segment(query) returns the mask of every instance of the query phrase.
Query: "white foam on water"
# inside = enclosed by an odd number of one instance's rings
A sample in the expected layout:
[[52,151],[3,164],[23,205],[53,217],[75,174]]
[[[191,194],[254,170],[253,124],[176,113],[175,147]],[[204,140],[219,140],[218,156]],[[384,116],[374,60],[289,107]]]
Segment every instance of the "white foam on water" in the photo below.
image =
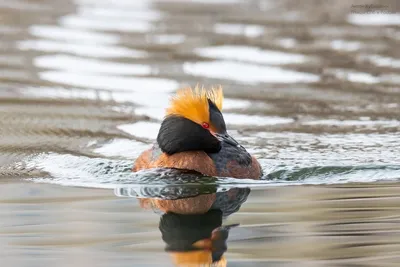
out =
[[144,138],[148,139],[155,140],[158,134],[158,132],[160,128],[160,123],[150,122],[144,121],[140,121],[132,124],[128,124],[120,125],[117,128],[133,136],[139,137],[140,138]]
[[110,76],[87,74],[81,74],[62,71],[46,71],[38,73],[41,79],[49,81],[72,86],[106,90],[115,90],[143,92],[171,92],[178,88],[179,84],[175,81],[167,79],[159,78],[131,77]]
[[258,101],[252,101],[248,100],[236,99],[224,98],[223,105],[223,109],[243,109],[259,103]]
[[133,64],[113,62],[102,60],[85,58],[59,54],[54,55],[50,55],[42,56],[35,57],[33,62],[35,66],[42,68],[55,69],[81,73],[101,73],[115,75],[147,75],[151,74],[152,67],[141,64]]
[[[159,109],[167,105],[169,97],[169,94],[165,92],[154,92],[150,91],[144,92],[124,92],[118,91],[120,92],[111,92],[112,100],[121,103],[133,103],[140,107],[137,108],[147,109],[146,108],[154,109],[153,108]],[[118,107],[113,107],[113,109],[119,112]],[[107,94],[101,99],[107,100]],[[149,115],[142,112],[141,115]],[[148,116],[151,117],[153,116]]]
[[107,33],[102,33],[89,31],[78,29],[73,29],[65,28],[57,26],[43,25],[34,25],[29,28],[29,32],[34,36],[49,39],[53,39],[61,41],[74,42],[81,44],[114,44],[118,43],[120,39],[118,35]]
[[80,6],[77,13],[81,16],[88,17],[101,17],[108,20],[110,19],[127,20],[131,21],[133,20],[156,21],[160,20],[164,17],[162,13],[158,11],[154,10],[143,10],[125,9],[112,7],[90,6]]
[[175,44],[179,44],[183,43],[186,39],[186,36],[182,34],[152,34],[147,37],[148,40],[154,43],[160,44],[171,45]]
[[400,25],[400,14],[349,14],[347,18],[347,21],[352,24],[361,25],[372,25],[376,26],[389,25]]
[[119,1],[111,0],[74,0],[75,3],[79,6],[92,6],[108,8],[115,8],[126,9],[145,10],[149,10],[153,1],[151,0],[142,0],[138,1],[126,0],[117,0]]
[[368,73],[358,72],[354,71],[340,70],[340,69],[335,71],[336,75],[338,78],[347,80],[352,82],[363,83],[372,84],[379,83],[379,78],[372,75]]
[[297,43],[296,39],[292,38],[280,38],[282,39],[278,39],[277,42],[279,45],[285,48],[293,48],[295,47]]
[[263,50],[257,47],[224,45],[222,46],[208,47],[200,48],[196,48],[194,51],[196,54],[201,56],[219,59],[237,60],[247,62],[251,62],[276,65],[295,63],[301,63],[306,61],[307,57],[303,55],[270,50]]
[[[355,169],[351,171],[347,171],[346,173],[336,174],[326,174],[307,178],[302,181],[298,181],[294,182],[294,185],[312,185],[335,184],[358,183],[369,183],[381,181],[394,180],[398,180],[400,176],[400,170],[398,169],[393,170],[371,169],[365,169],[359,170]],[[287,185],[291,185],[290,181]]]
[[329,119],[325,120],[318,120],[306,122],[305,122],[301,124],[308,125],[325,125],[344,126],[382,126],[393,127],[400,126],[400,121],[398,120],[342,120]]
[[400,68],[400,59],[395,59],[395,58],[378,55],[367,55],[366,58],[371,61],[371,62],[377,66],[383,67]]
[[[160,92],[143,92],[117,91],[90,90],[86,89],[75,88],[49,87],[39,86],[41,87],[26,87],[19,89],[19,92],[25,96],[29,96],[37,98],[45,98],[68,99],[84,99],[104,101],[111,101],[119,103],[133,103],[140,106],[144,105],[149,108],[156,107],[165,106],[168,101],[169,94]],[[115,106],[110,109],[120,112],[125,112],[125,109]],[[128,112],[132,112],[132,107],[128,109]]]
[[142,33],[144,32],[148,32],[153,28],[152,24],[146,21],[140,21],[136,20],[132,21],[110,20],[105,20],[101,18],[88,18],[82,17],[75,15],[68,15],[59,19],[60,24],[64,26],[75,28],[80,28],[92,30],[108,31],[131,32],[138,32]]
[[[140,89],[136,92],[130,94],[130,101],[134,102],[143,107],[156,108],[165,107],[168,105],[171,91],[175,91],[174,90],[171,85],[171,88],[165,88],[169,90],[160,91],[154,90],[150,88],[147,91],[145,87],[142,92]],[[122,102],[122,99],[117,98],[117,100],[121,100]]]
[[[357,133],[335,134],[311,134],[287,132],[261,132],[250,135],[253,140],[248,140],[249,147],[253,146],[260,149],[259,153],[266,163],[264,167],[281,165],[288,166],[306,167],[315,166],[358,166],[368,164],[392,165],[400,163],[400,155],[397,151],[400,145],[400,141],[397,133],[387,134],[371,134]],[[367,125],[367,127],[376,127],[373,125]],[[259,142],[263,144],[261,147],[258,146]],[[263,153],[268,150],[268,154]],[[354,126],[354,123],[349,124]]]
[[379,79],[371,74],[359,72],[351,72],[349,73],[348,74],[348,79],[353,82],[370,83],[379,83]]
[[319,76],[308,73],[303,73],[289,70],[285,70],[277,67],[264,66],[221,60],[222,61],[202,62],[186,62],[183,66],[185,73],[196,76],[202,76],[212,78],[232,80],[249,84],[255,84],[263,82],[270,83],[284,83],[307,82],[315,82],[319,80]]
[[26,41],[17,42],[18,49],[25,50],[31,50],[49,52],[58,52],[69,53],[74,54],[80,56],[102,58],[128,58],[143,58],[148,57],[148,52],[141,50],[132,49],[118,46],[109,45],[76,43],[71,43],[61,42],[50,40],[24,40]]
[[[138,184],[139,172],[135,177],[130,170],[134,163],[129,160],[122,161],[99,159],[101,158],[89,158],[78,156],[54,154],[42,154],[29,159],[25,164],[31,168],[37,168],[50,174],[53,178],[36,178],[28,179],[34,182],[45,183],[50,183],[68,186],[78,186],[96,188],[104,188],[115,189],[113,188],[144,186],[143,184]],[[295,185],[320,184],[342,184],[352,182],[359,182],[363,183],[384,180],[398,180],[400,176],[400,167],[395,167],[383,169],[377,165],[373,168],[366,166],[364,168],[360,167],[341,171],[335,174],[328,170],[318,174],[309,173],[307,176],[302,175],[303,179],[291,181],[279,180],[260,180],[225,178],[218,179],[216,183],[220,188],[237,187],[250,187]],[[289,168],[284,176],[299,170]],[[149,183],[145,186],[163,186],[157,181],[157,185]]]
[[0,33],[5,35],[12,34],[16,34],[20,33],[21,29],[16,27],[16,25],[10,26],[12,25],[0,25]]
[[[121,173],[118,173],[115,169],[115,173],[108,175],[104,168],[109,161],[102,159],[81,157],[70,155],[53,154],[42,154],[28,160],[26,163],[31,168],[37,168],[50,174],[53,178],[38,178],[30,179],[34,182],[40,182],[56,184],[68,186],[78,186],[98,188],[112,188],[116,185],[111,184],[119,180]],[[133,159],[132,161],[132,167],[133,165]],[[114,164],[114,167],[118,166]]]
[[123,157],[129,159],[134,159],[139,156],[141,152],[149,148],[149,145],[137,141],[125,139],[114,139],[110,142],[105,144],[98,148],[94,149],[94,152],[102,155],[108,157]]
[[[396,74],[390,73],[388,74],[380,75],[380,82],[384,83],[388,83],[391,84],[396,85],[400,84],[400,75]],[[400,88],[398,86],[397,88],[392,91],[400,92]]]
[[251,125],[262,126],[280,124],[290,123],[294,121],[293,119],[289,118],[280,117],[274,116],[268,116],[248,115],[242,114],[228,113],[224,113],[224,117],[225,121],[228,125]]
[[261,36],[264,32],[264,28],[262,26],[256,25],[237,24],[225,23],[216,23],[214,26],[214,32],[219,34],[238,35],[243,35],[248,37],[252,37],[252,38]]
[[331,47],[336,50],[349,51],[354,51],[358,50],[362,47],[362,43],[358,41],[337,40],[336,40],[333,40],[331,43]]
[[[191,0],[192,3],[200,3],[209,5],[212,4],[231,4],[240,3],[240,0]],[[185,0],[170,0],[173,2],[188,2]]]
[[[25,87],[20,90],[21,94],[28,96],[33,96],[39,98],[46,98],[69,99],[88,99],[92,100],[103,99],[99,96],[103,92],[97,92],[94,90],[84,90],[72,88],[52,87],[46,87],[42,86],[38,87],[28,86],[30,87]],[[108,98],[103,100],[110,100],[110,96]]]
[[44,3],[43,4],[37,3],[30,1],[1,1],[0,4],[0,8],[3,8],[14,9],[26,12],[34,11],[35,12],[39,11],[46,12],[50,12],[48,11],[52,9]]
[[152,107],[139,107],[134,110],[135,114],[140,115],[144,115],[149,117],[153,119],[159,120],[162,121],[165,115],[165,110],[164,108]]

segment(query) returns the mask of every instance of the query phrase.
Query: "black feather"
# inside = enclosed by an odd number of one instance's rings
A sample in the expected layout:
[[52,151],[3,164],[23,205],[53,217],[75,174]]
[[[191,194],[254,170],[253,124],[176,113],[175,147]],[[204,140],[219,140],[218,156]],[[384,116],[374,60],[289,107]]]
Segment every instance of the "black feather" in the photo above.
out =
[[223,116],[221,112],[215,104],[215,103],[208,99],[209,108],[210,120],[210,121],[217,131],[219,133],[226,133],[226,125]]
[[198,124],[186,118],[178,116],[168,116],[163,121],[157,137],[157,141],[162,151],[170,155],[176,153],[186,151],[204,151],[207,153],[216,153],[220,151],[221,147],[220,141],[216,138],[207,130]]

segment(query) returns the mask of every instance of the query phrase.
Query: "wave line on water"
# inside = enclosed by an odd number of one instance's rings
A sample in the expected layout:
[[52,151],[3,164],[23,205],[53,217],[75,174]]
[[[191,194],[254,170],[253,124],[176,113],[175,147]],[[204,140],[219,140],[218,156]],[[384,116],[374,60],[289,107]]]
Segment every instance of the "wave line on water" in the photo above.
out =
[[267,174],[260,180],[228,178],[222,177],[210,177],[184,171],[163,169],[153,169],[132,173],[133,162],[129,160],[122,160],[98,158],[51,153],[52,154],[42,154],[32,158],[25,163],[31,167],[38,169],[42,172],[49,173],[48,177],[42,177],[30,178],[31,181],[57,184],[61,185],[112,189],[119,186],[130,187],[163,187],[167,186],[184,187],[215,186],[219,188],[246,187],[254,188],[258,187],[292,185],[311,185],[334,184],[372,182],[400,179],[400,165],[374,165],[342,166],[280,167]]

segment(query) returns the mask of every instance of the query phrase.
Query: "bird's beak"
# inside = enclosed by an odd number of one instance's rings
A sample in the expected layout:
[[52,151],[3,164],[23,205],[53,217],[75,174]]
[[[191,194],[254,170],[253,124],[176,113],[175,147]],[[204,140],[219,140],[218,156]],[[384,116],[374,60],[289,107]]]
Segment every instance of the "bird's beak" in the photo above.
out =
[[227,143],[234,146],[239,146],[239,143],[232,137],[227,133],[225,133],[219,134],[221,133],[215,133],[215,135],[219,140]]

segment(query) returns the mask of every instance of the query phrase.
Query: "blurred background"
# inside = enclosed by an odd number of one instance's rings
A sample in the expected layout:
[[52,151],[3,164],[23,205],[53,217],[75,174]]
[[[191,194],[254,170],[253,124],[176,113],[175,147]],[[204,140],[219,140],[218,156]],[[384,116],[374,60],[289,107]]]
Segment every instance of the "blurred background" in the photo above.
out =
[[0,254],[6,266],[160,266],[172,264],[158,229],[159,214],[142,210],[135,198],[118,198],[111,190],[129,176],[134,159],[154,141],[170,96],[180,87],[200,85],[223,85],[225,97],[223,113],[230,133],[260,160],[265,174],[265,186],[254,188],[240,210],[227,219],[228,223],[241,223],[240,227],[232,229],[226,254],[229,266],[399,266],[400,174],[400,2],[395,0],[370,2],[356,0],[346,1],[276,1],[198,0],[194,1],[64,0],[1,0],[0,5],[0,167]]

